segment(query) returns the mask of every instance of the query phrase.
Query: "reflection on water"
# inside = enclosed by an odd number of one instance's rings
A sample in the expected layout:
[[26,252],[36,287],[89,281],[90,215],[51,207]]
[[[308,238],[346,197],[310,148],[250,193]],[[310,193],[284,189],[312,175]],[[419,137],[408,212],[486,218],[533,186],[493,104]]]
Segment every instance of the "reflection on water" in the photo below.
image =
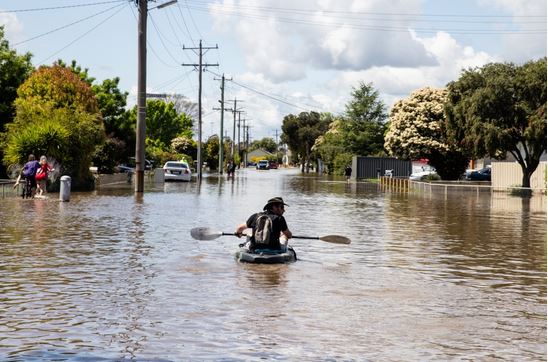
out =
[[[0,360],[9,360],[211,360],[461,360],[546,360],[546,200],[544,196],[523,199],[502,194],[389,193],[375,185],[301,174],[292,170],[240,171],[234,181],[212,175],[197,183],[148,184],[144,195],[135,196],[131,185],[119,184],[90,193],[73,193],[69,203],[60,203],[52,196],[47,200],[3,199],[0,211]],[[288,204],[286,215],[291,231],[303,235],[341,234],[352,238],[352,245],[334,245],[315,240],[294,240],[299,261],[286,265],[248,265],[235,262],[233,255],[240,240],[230,236],[199,242],[190,238],[189,229],[200,225],[230,232],[273,196],[283,196]]]

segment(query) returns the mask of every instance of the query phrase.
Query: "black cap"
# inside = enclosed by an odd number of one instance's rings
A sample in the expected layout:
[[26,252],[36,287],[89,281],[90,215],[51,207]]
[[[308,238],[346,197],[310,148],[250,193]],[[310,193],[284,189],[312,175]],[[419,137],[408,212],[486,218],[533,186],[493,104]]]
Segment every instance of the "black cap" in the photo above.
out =
[[271,204],[281,204],[286,206],[290,206],[288,204],[284,203],[283,199],[280,197],[276,197],[269,199],[267,203],[263,208],[263,210],[267,210]]

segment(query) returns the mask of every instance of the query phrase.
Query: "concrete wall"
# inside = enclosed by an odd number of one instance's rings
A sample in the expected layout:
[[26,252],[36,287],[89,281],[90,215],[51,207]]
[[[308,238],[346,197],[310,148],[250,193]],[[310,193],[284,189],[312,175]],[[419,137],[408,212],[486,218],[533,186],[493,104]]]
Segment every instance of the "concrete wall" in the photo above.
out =
[[[522,183],[522,171],[520,165],[515,162],[492,162],[492,178],[491,185],[496,188],[507,188],[512,186],[516,186],[520,187]],[[546,188],[545,171],[547,166],[545,161],[540,163],[536,170],[531,177],[531,188],[536,189],[545,190]]]

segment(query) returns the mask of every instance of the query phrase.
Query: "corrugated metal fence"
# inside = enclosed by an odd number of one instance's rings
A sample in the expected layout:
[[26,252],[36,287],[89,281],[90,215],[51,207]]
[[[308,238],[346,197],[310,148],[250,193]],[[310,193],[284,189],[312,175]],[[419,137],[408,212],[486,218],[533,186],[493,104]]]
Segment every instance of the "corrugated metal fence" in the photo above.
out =
[[412,172],[412,165],[411,161],[401,160],[395,158],[381,157],[372,157],[354,156],[352,162],[352,179],[364,179],[377,178],[381,176],[408,177]]
[[[492,187],[497,188],[519,187],[522,183],[522,171],[520,165],[515,162],[492,162]],[[536,170],[532,175],[530,181],[530,187],[534,190],[546,190],[546,169],[547,165],[545,161],[540,163]]]

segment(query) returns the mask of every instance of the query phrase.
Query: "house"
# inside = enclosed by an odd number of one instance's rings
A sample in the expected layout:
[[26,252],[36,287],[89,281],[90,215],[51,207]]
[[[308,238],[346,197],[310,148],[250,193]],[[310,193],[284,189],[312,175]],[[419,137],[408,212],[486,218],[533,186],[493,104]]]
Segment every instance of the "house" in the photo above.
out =
[[270,159],[275,158],[275,155],[261,148],[259,148],[252,151],[247,154],[247,159],[251,162],[255,163],[260,160],[263,159]]

